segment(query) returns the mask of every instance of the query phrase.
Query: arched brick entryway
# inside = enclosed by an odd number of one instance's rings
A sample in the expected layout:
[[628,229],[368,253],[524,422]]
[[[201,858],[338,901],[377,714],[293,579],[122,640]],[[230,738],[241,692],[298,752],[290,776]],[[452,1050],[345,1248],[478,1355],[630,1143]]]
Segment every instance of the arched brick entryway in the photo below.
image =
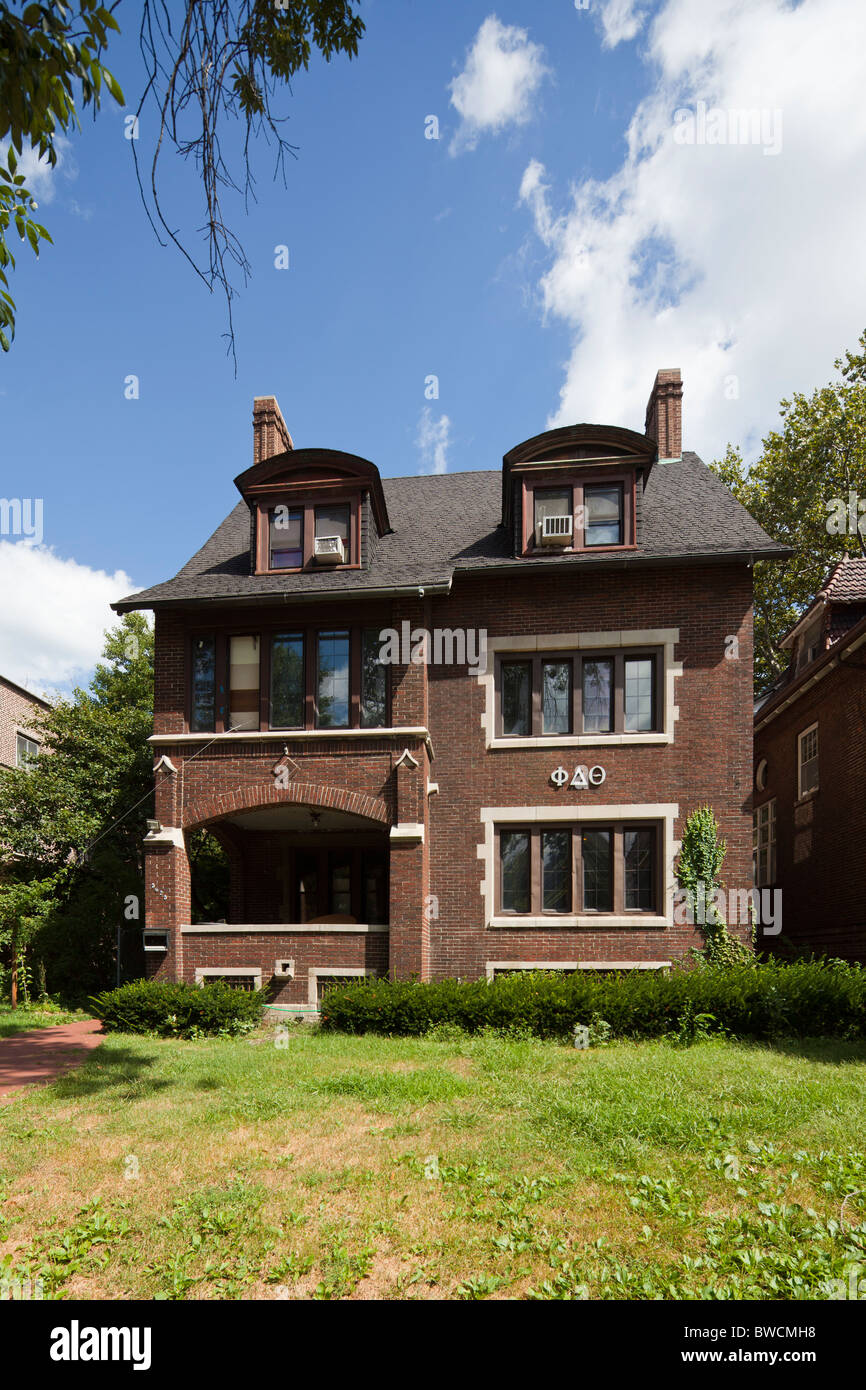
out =
[[191,830],[239,812],[289,804],[296,804],[321,807],[344,812],[376,822],[384,826],[390,825],[392,819],[388,805],[382,798],[337,787],[303,783],[290,783],[285,789],[270,785],[258,785],[195,800],[185,805],[181,829]]

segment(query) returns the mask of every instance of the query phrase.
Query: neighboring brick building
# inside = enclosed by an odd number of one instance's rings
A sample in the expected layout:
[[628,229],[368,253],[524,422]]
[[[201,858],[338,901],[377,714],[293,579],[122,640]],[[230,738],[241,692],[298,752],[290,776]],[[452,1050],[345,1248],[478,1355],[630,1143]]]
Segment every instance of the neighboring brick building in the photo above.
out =
[[756,707],[754,823],[756,883],[782,889],[782,934],[767,941],[778,953],[815,952],[866,963],[866,876],[863,871],[866,836],[866,559],[845,559],[834,566],[820,592],[780,645],[792,654],[787,672]]
[[[659,967],[700,943],[693,928],[673,922],[674,863],[685,816],[704,801],[712,804],[728,842],[727,882],[750,888],[752,609],[751,564],[788,553],[769,539],[695,454],[681,453],[681,374],[668,369],[655,377],[644,434],[615,426],[579,425],[548,431],[509,450],[501,470],[383,479],[365,459],[325,449],[294,449],[275,398],[255,400],[253,465],[235,479],[243,500],[175,579],[114,605],[156,611],[156,818],[146,846],[146,940],[154,972],[191,981],[212,972],[270,983],[279,1004],[312,1005],[324,979],[368,972],[473,978],[513,968]],[[192,922],[187,836],[204,825],[221,841],[232,867],[225,922]],[[423,631],[432,634],[427,662],[420,647]],[[486,632],[486,665],[477,659]]]
[[18,767],[29,758],[38,755],[40,739],[29,725],[37,713],[50,707],[48,702],[5,677],[0,676],[0,767]]

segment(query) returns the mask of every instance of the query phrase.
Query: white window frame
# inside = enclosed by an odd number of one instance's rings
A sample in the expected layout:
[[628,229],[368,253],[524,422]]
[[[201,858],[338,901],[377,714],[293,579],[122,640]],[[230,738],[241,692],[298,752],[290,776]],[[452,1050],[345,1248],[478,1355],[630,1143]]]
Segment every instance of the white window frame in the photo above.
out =
[[[675,660],[675,649],[680,639],[679,628],[526,635],[488,639],[485,654],[477,671],[477,678],[485,693],[485,709],[481,716],[486,749],[543,748],[547,749],[636,745],[669,744],[674,743],[674,727],[680,715],[676,701],[676,681],[683,671],[682,662]],[[604,653],[651,647],[662,648],[658,681],[657,698],[661,715],[661,728],[655,731],[610,733],[601,732],[501,737],[496,727],[495,657],[526,657],[538,652],[574,655],[588,651]]]
[[[480,815],[484,838],[475,850],[484,867],[480,890],[484,904],[485,926],[488,930],[508,929],[512,931],[539,927],[549,931],[590,927],[599,932],[617,928],[641,930],[674,926],[674,901],[676,890],[675,860],[681,846],[674,834],[675,821],[679,815],[678,803],[544,806],[481,807]],[[512,823],[555,825],[576,830],[584,824],[602,821],[659,822],[661,873],[657,913],[624,915],[575,913],[558,915],[496,915],[494,911],[496,876],[498,872],[498,861],[495,851],[495,830]]]
[[16,729],[15,733],[16,743],[16,759],[15,764],[16,768],[21,768],[26,766],[31,760],[29,757],[24,759],[20,758],[19,740],[22,740],[31,745],[35,748],[35,757],[40,756],[40,742],[31,735],[20,729]]
[[[800,800],[820,789],[820,777],[819,758],[820,748],[818,731],[819,727],[817,720],[798,734],[797,741],[797,764],[798,796]],[[816,763],[816,780],[813,786],[804,789],[804,780],[803,775],[804,767],[812,762]],[[814,733],[815,737],[815,750],[814,757],[804,762],[803,757],[803,742]]]
[[[777,798],[771,798],[753,810],[753,874],[755,887],[769,887],[775,883],[777,870]],[[761,851],[766,850],[766,873],[761,873]],[[762,838],[762,831],[766,831],[766,835]]]

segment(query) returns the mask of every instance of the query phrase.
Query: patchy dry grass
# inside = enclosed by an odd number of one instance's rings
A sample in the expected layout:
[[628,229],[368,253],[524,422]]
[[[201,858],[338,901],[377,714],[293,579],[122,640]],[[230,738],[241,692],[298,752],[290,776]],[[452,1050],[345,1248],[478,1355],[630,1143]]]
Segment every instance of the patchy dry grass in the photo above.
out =
[[251,1039],[184,1042],[112,1035],[78,1072],[12,1100],[0,1113],[0,1255],[10,1276],[42,1278],[47,1296],[101,1298],[368,1298],[827,1297],[848,1264],[866,1256],[866,1158],[862,1151],[866,1045],[825,1041],[759,1046],[711,1041],[684,1050],[664,1043],[622,1044],[581,1052],[552,1044],[487,1036],[454,1040],[349,1038],[298,1027],[283,1046],[270,1031]]

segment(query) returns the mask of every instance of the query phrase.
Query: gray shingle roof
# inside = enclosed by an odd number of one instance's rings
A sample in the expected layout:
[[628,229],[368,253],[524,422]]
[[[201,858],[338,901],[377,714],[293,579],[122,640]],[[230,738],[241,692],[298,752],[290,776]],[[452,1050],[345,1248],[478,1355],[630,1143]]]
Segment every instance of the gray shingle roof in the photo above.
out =
[[508,568],[618,566],[748,554],[755,558],[782,558],[791,552],[771,540],[695,453],[684,453],[681,461],[653,467],[643,497],[640,545],[636,551],[531,559],[512,557],[510,535],[501,527],[501,470],[382,479],[393,533],[380,537],[369,569],[266,575],[250,574],[250,517],[246,503],[241,500],[212,536],[173,579],[130,596],[113,605],[117,611],[205,601],[362,594],[371,590],[447,587],[456,572]]

